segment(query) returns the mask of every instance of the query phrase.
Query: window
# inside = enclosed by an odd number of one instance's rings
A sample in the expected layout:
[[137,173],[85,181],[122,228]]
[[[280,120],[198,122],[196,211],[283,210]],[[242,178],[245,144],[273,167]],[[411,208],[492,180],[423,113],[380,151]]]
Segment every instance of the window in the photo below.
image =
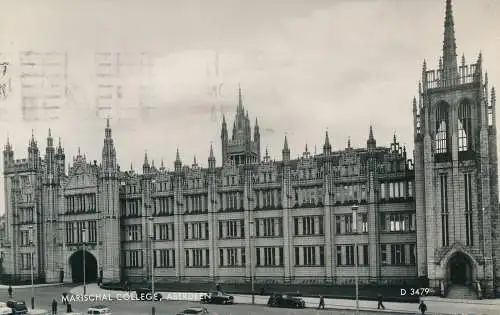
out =
[[157,240],[173,241],[174,239],[174,224],[172,223],[162,223],[160,224],[155,224],[154,233],[154,239]]
[[267,218],[265,219],[257,219],[256,222],[256,236],[259,237],[275,237],[282,236],[282,232],[283,228],[282,223],[282,218]]
[[207,221],[204,221],[200,222],[195,222],[185,223],[184,225],[185,239],[188,240],[201,240],[208,239],[209,237],[209,228],[208,223]]
[[124,251],[125,259],[125,267],[128,268],[142,268],[143,266],[143,254],[142,250],[130,250],[128,251]]
[[97,221],[93,220],[89,221],[88,222],[88,232],[87,230],[88,235],[87,242],[90,243],[97,243]]
[[388,264],[387,249],[387,245],[385,244],[381,244],[381,261],[382,265],[386,265]]
[[351,233],[353,232],[352,227],[353,229],[353,223],[352,216],[350,215],[346,215],[344,216],[345,228],[345,233]]
[[471,113],[471,107],[469,101],[465,101],[460,104],[458,112],[458,148],[459,152],[467,151],[471,149],[472,139]]
[[346,253],[346,265],[354,265],[355,263],[355,259],[354,246],[352,245],[347,245],[346,247],[345,245]]
[[369,254],[368,245],[362,245],[363,254],[362,255],[363,259],[362,264],[364,265],[368,265],[369,263]]
[[415,231],[415,213],[384,213],[380,213],[381,227],[382,231],[393,232],[410,232]]
[[408,181],[408,192],[407,196],[409,197],[413,197],[413,183],[412,181]]
[[448,140],[448,104],[442,103],[437,106],[436,111],[436,126],[435,143],[435,147],[436,153],[446,153],[448,150],[447,142]]
[[205,248],[198,248],[194,249],[185,249],[185,266],[189,268],[190,267],[198,268],[207,267],[209,266],[209,249]]
[[474,237],[473,226],[473,216],[472,189],[472,185],[471,174],[464,174],[465,205],[466,237],[466,246],[474,246],[474,240],[473,235]]
[[336,246],[336,262],[337,266],[341,266],[343,263],[342,246]]
[[342,233],[341,230],[341,216],[336,216],[336,234],[340,234]]
[[30,245],[30,231],[28,230],[23,230],[21,231],[20,232],[20,246],[26,246]]
[[410,244],[409,247],[409,261],[410,265],[416,265],[417,261],[416,260],[416,244]]
[[405,251],[404,244],[392,244],[391,247],[391,264],[394,265],[401,265],[405,264]]
[[367,213],[362,213],[361,216],[362,221],[361,224],[361,229],[362,233],[367,233],[368,231],[368,217]]
[[442,242],[442,246],[449,246],[449,226],[448,209],[447,178],[447,174],[440,174],[440,185],[441,207],[441,226]]
[[228,220],[224,221],[219,221],[219,239],[234,238],[243,238],[244,236],[244,221],[242,220]]
[[284,257],[283,256],[283,247],[256,247],[256,262],[257,266],[282,266]]
[[129,241],[141,241],[142,239],[142,226],[140,225],[127,225],[129,226],[125,226],[125,228],[127,235],[126,240]]
[[307,246],[309,247],[302,247],[303,253],[303,265],[309,266],[313,266],[316,265],[316,247],[312,246]]
[[21,266],[20,266],[22,270],[31,270],[32,266],[31,262],[32,260],[32,254],[30,253],[21,253],[20,256],[20,260]]
[[158,250],[154,250],[154,261],[155,262],[154,266],[157,268],[175,268],[175,250],[173,249],[162,249]]
[[322,235],[324,231],[323,230],[323,216],[306,216],[304,217],[294,217],[294,235],[298,236],[303,235]]

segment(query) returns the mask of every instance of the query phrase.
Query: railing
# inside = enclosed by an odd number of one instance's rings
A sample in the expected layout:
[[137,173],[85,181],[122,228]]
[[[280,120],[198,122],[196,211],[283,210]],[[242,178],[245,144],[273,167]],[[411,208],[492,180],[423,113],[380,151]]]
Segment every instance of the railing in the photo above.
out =
[[426,71],[426,76],[425,74],[426,82],[425,86],[427,89],[442,88],[446,88],[466,84],[474,83],[479,82],[481,75],[477,70],[478,68],[476,64],[470,65],[465,65],[458,67],[458,73],[454,75],[450,75],[443,70],[444,69]]

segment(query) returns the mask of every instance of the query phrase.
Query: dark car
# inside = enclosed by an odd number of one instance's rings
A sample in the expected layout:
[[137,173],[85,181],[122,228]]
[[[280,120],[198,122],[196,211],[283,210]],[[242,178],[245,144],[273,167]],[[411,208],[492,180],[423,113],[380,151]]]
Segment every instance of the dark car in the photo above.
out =
[[193,307],[184,310],[176,314],[177,315],[210,315],[210,314],[206,308],[202,307]]
[[28,313],[28,309],[26,305],[25,301],[20,301],[10,300],[6,302],[7,307],[8,307],[12,309],[13,314],[17,315],[18,314],[26,314]]
[[216,291],[209,293],[201,297],[201,303],[214,304],[234,304],[234,297],[230,295],[228,295],[220,291]]
[[272,294],[271,294],[267,303],[268,306],[272,307],[295,308],[305,308],[305,301],[301,298],[299,294],[290,294],[274,293]]
[[[152,300],[153,295],[152,292],[151,288],[141,288],[136,290],[137,298],[140,300],[148,300],[148,301]],[[159,301],[162,300],[163,297],[161,293],[157,292],[155,292],[155,301]]]

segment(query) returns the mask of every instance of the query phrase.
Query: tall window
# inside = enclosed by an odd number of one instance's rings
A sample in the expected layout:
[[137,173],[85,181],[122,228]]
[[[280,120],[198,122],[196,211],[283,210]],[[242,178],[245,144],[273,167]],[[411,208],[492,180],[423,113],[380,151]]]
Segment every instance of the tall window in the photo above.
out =
[[460,152],[467,151],[471,148],[472,137],[471,116],[471,107],[469,101],[465,101],[460,104],[458,114],[458,148]]
[[464,174],[465,202],[465,206],[466,228],[466,246],[470,246],[474,245],[473,233],[473,229],[472,200],[472,189],[471,174]]
[[449,244],[448,213],[448,205],[447,182],[447,174],[440,174],[440,182],[441,204],[441,216],[442,242],[442,246],[448,246]]
[[436,153],[446,153],[448,148],[447,147],[448,123],[448,106],[446,103],[442,103],[437,106],[436,111],[436,126],[435,145]]

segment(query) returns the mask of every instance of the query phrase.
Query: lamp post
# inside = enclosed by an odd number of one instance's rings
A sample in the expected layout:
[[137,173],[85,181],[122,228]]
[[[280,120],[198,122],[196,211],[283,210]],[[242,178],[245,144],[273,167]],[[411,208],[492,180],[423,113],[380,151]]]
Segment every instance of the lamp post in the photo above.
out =
[[33,226],[29,225],[29,234],[30,252],[31,282],[32,295],[31,300],[31,308],[34,309],[35,307],[35,297],[34,276],[34,252],[35,250],[33,232]]
[[252,304],[255,304],[255,296],[254,277],[254,273],[253,252],[254,245],[252,241],[253,241],[254,237],[254,221],[249,221],[250,230],[250,270],[251,282],[252,300]]
[[87,231],[85,227],[82,230],[82,237],[83,253],[82,257],[83,263],[83,294],[85,297],[86,293],[86,233]]
[[[149,235],[150,241],[151,261],[151,285],[152,301],[154,304],[156,295],[155,294],[155,285],[154,270],[155,266],[154,255],[154,250],[153,246],[154,242],[154,218],[152,214],[149,218],[148,216],[149,224]],[[155,315],[155,307],[153,303],[152,310],[152,315]]]
[[356,315],[359,315],[359,279],[358,260],[359,260],[357,233],[357,219],[358,205],[353,205],[352,208],[352,228],[354,235],[354,248],[355,256],[354,254],[355,262],[355,284],[356,304]]

